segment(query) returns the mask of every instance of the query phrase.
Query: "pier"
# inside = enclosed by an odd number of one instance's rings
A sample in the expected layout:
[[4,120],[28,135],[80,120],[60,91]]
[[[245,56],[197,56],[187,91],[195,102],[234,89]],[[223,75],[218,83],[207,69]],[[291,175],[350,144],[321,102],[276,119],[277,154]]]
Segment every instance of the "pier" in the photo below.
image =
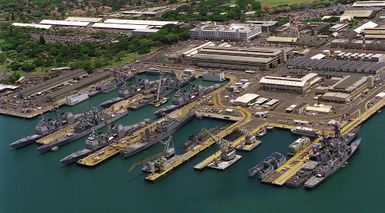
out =
[[[202,152],[210,147],[215,144],[215,140],[212,138],[210,138],[198,145],[191,150],[186,152],[178,157],[177,159],[170,163],[166,165],[165,165],[164,169],[160,172],[155,173],[151,174],[146,177],[146,180],[153,182],[157,181],[160,178],[166,175],[176,168],[180,165]],[[250,121],[251,117],[251,113],[247,111],[241,111],[242,116],[242,120],[238,121],[239,122],[234,123],[216,135],[219,137],[223,138],[229,135],[241,126]]]
[[[282,186],[302,168],[305,163],[309,158],[309,157],[312,152],[311,146],[315,143],[320,144],[320,138],[317,138],[314,142],[310,144],[290,159],[280,167],[263,179],[262,182]],[[342,134],[346,134],[359,126],[385,106],[385,100],[381,99],[380,101],[375,104],[366,111],[352,121],[346,125],[342,127],[341,132]]]

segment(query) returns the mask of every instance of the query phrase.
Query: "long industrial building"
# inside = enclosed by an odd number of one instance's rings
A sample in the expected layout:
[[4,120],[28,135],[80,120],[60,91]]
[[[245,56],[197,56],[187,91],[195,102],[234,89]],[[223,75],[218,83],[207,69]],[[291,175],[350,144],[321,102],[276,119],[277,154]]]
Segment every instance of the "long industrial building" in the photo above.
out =
[[370,75],[374,75],[383,74],[385,70],[385,63],[381,62],[375,63],[377,62],[372,62],[352,61],[344,60],[322,59],[311,59],[304,57],[298,58],[288,61],[286,65],[290,72],[295,73],[301,73],[316,72],[328,76],[339,76],[338,72],[339,73],[352,73]]
[[205,67],[224,68],[228,69],[249,70],[267,70],[276,66],[279,64],[283,63],[293,55],[291,48],[282,49],[274,48],[249,48],[231,47],[207,46],[202,48],[199,52],[191,57],[193,63],[199,66]]
[[307,91],[314,85],[320,81],[322,79],[315,73],[310,73],[300,78],[285,77],[273,76],[263,76],[259,82],[261,87],[261,89],[273,91],[286,92],[292,93],[303,94]]
[[261,25],[245,24],[239,24],[221,25],[217,25],[215,22],[211,24],[205,25],[197,27],[191,30],[190,35],[191,39],[198,39],[219,40],[242,41],[248,42],[249,41],[260,34],[261,34],[262,30]]

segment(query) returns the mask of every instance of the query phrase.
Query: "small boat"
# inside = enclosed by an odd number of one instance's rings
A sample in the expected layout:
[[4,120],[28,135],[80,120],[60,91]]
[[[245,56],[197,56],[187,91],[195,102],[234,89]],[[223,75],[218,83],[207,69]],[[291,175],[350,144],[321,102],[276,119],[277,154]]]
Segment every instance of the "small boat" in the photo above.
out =
[[152,104],[156,107],[158,107],[166,103],[167,103],[168,99],[167,97],[162,97],[164,98],[161,98],[157,100],[155,100]]
[[261,137],[262,137],[267,134],[267,130],[264,128],[262,129],[256,133],[256,136]]

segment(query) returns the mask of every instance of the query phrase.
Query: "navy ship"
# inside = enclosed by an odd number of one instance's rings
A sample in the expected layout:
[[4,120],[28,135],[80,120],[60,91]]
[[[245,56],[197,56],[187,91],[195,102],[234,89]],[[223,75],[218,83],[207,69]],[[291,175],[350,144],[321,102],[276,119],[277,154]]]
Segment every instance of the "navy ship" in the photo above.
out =
[[60,112],[62,113],[58,113],[58,118],[53,120],[51,119],[47,119],[44,117],[42,118],[35,128],[35,134],[22,138],[10,144],[11,148],[18,149],[33,143],[37,140],[64,127],[68,125],[69,124],[73,124],[78,118],[82,116],[81,114],[75,115],[71,113],[67,112]]
[[357,139],[349,145],[345,143],[341,142],[339,143],[327,142],[326,145],[328,152],[329,157],[322,163],[317,167],[315,168],[314,175],[310,177],[310,179],[305,182],[304,187],[307,189],[313,189],[320,185],[320,184],[331,176],[346,164],[347,160],[349,160],[352,155],[356,152],[361,142],[361,139]]
[[[317,144],[312,144],[312,153],[309,158],[309,159],[304,165],[299,172],[287,181],[286,184],[289,187],[297,188],[303,186],[306,181],[313,175],[314,175],[317,168],[329,158],[329,153],[327,145],[322,147]],[[349,145],[356,137],[360,128],[357,128],[345,135],[340,135],[340,130],[336,125],[335,130],[335,136],[326,138],[321,141],[325,144],[345,144]]]
[[145,127],[150,121],[149,119],[145,119],[145,120],[136,124],[126,126],[118,125],[109,125],[107,132],[103,134],[97,134],[94,130],[85,141],[85,148],[70,154],[62,159],[60,161],[63,166],[66,166],[74,163],[80,159],[88,155],[93,152],[98,150],[136,131],[141,128]]
[[162,108],[154,113],[155,115],[160,116],[164,115],[181,107],[187,104],[192,102],[197,99],[211,92],[220,87],[220,86],[221,85],[217,84],[216,85],[208,87],[204,87],[200,85],[193,85],[192,89],[188,91],[178,91],[174,96],[172,100],[172,105]]
[[127,158],[151,146],[156,144],[161,141],[173,134],[178,128],[182,126],[186,123],[193,118],[193,113],[190,113],[190,114],[184,117],[183,119],[179,120],[174,119],[170,118],[166,118],[158,122],[153,129],[149,128],[145,129],[144,133],[141,138],[141,141],[136,143],[131,144],[122,151],[121,154],[123,158]]
[[106,108],[110,107],[110,106],[123,100],[127,99],[136,95],[143,92],[143,90],[145,90],[151,88],[150,81],[146,79],[140,79],[137,83],[133,84],[125,83],[123,85],[119,86],[118,93],[118,97],[108,100],[100,104],[101,107]]
[[100,84],[96,86],[97,91],[104,93],[107,93],[117,88],[122,85],[129,80],[135,77],[134,75],[130,76],[120,73],[114,72],[114,77],[106,81],[105,81]]
[[38,151],[42,154],[51,150],[57,149],[57,147],[70,143],[91,133],[92,131],[97,130],[125,116],[128,112],[127,109],[116,113],[108,114],[103,110],[100,110],[95,108],[91,108],[91,109],[84,113],[84,117],[80,121],[75,124],[73,132],[68,133],[63,137],[59,138],[53,142],[48,144],[43,145],[38,147]]
[[[190,135],[188,141],[184,143],[184,148],[186,152],[195,149],[193,148],[207,140],[210,136],[207,132],[206,129],[202,129],[200,133],[197,135]],[[221,129],[222,131],[222,128],[211,128],[207,130],[215,135],[218,134]]]
[[152,173],[159,172],[163,170],[164,166],[177,159],[179,157],[176,154],[175,148],[171,140],[172,136],[170,136],[165,140],[160,143],[164,144],[164,148],[162,152],[160,157],[154,160],[146,162],[143,166],[142,170],[143,172]]
[[253,167],[248,170],[248,177],[251,178],[255,176],[260,180],[264,178],[276,169],[286,162],[286,157],[280,153],[276,152],[274,152],[262,161],[257,164]]

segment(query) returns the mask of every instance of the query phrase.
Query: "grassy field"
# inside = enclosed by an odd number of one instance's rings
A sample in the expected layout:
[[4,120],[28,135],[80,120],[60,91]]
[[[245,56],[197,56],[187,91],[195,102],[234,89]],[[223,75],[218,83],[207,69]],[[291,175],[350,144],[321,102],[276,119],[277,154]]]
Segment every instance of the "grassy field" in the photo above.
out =
[[259,2],[261,2],[263,6],[273,7],[276,6],[288,4],[299,4],[310,3],[314,1],[315,0],[259,0]]

